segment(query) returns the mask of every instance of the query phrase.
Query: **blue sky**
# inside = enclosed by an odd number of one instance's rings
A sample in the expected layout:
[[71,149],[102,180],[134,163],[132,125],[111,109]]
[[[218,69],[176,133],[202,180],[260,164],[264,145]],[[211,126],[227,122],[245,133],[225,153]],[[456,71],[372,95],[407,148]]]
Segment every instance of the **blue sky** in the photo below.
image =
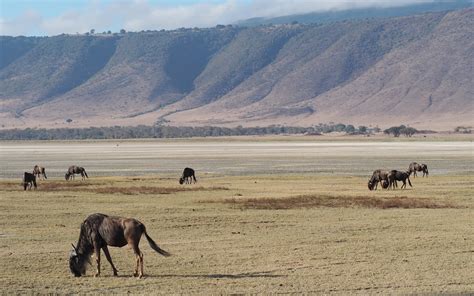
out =
[[63,33],[83,33],[93,29],[99,32],[111,30],[115,32],[123,28],[130,31],[137,31],[151,29],[173,29],[181,27],[211,27],[217,24],[227,24],[253,17],[270,17],[300,13],[357,7],[382,6],[396,6],[414,3],[431,2],[435,0],[204,0],[75,0],[0,0],[0,35],[41,35],[57,35]]

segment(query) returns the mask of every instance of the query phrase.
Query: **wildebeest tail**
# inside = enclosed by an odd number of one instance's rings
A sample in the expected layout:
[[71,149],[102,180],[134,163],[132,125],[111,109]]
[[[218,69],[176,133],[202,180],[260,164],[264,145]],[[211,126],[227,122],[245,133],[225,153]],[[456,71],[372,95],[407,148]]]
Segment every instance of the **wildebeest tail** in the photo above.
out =
[[193,177],[195,184],[197,181],[195,175],[191,176]]
[[170,256],[172,255],[168,252],[160,248],[147,233],[144,225],[142,223],[143,230],[146,238],[151,248],[160,254],[166,257]]
[[88,178],[88,176],[85,170],[85,168],[83,171],[86,177]]

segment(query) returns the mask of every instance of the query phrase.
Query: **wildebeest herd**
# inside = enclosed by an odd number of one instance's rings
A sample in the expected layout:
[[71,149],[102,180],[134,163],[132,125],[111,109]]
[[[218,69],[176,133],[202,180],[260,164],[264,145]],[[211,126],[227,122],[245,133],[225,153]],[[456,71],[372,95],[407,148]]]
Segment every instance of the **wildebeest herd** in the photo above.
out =
[[409,170],[405,171],[392,170],[388,171],[378,169],[374,171],[371,177],[368,182],[368,190],[376,190],[379,182],[383,189],[394,189],[398,187],[397,181],[401,181],[403,184],[400,188],[406,188],[406,181],[412,188],[412,185],[409,177],[413,173],[414,177],[417,177],[416,171],[423,171],[423,177],[428,177],[429,174],[427,164],[419,164],[415,162],[411,162],[408,169]]
[[[133,251],[136,257],[136,263],[134,272],[134,276],[141,278],[143,275],[143,254],[139,248],[139,241],[144,234],[150,246],[150,247],[158,253],[164,256],[170,256],[170,253],[160,248],[147,233],[145,225],[136,219],[110,216],[98,212],[87,217],[81,225],[79,238],[76,246],[72,244],[73,248],[69,257],[69,265],[71,273],[77,277],[85,275],[87,266],[90,262],[91,255],[94,254],[97,268],[95,276],[100,276],[100,250],[103,250],[106,257],[112,268],[114,276],[117,276],[117,270],[112,261],[110,254],[108,250],[108,246],[119,247],[129,245]],[[368,186],[369,190],[376,190],[379,183],[383,189],[394,189],[398,187],[397,181],[403,182],[401,189],[406,188],[407,181],[411,188],[410,175],[417,176],[417,172],[423,172],[423,177],[428,176],[428,168],[426,164],[420,164],[411,162],[407,171],[389,170],[375,170],[368,182]],[[37,188],[36,180],[47,179],[45,168],[35,165],[32,173],[24,172],[23,183],[24,190],[33,188]],[[69,167],[65,175],[65,181],[74,180],[75,174],[80,174],[84,181],[88,176],[84,168],[74,165]],[[179,179],[179,184],[187,184],[196,183],[195,171],[187,166]]]

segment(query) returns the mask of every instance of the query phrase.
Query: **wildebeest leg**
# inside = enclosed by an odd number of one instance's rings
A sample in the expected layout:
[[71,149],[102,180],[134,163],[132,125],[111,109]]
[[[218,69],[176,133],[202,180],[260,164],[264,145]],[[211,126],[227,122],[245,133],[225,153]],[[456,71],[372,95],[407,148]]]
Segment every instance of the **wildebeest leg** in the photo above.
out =
[[93,276],[98,277],[100,274],[100,248],[96,245],[98,244],[94,244],[94,248],[96,260],[97,268],[96,274]]
[[134,253],[136,257],[136,265],[135,269],[134,276],[138,276],[138,278],[142,278],[143,276],[143,254],[140,250],[138,246],[138,242],[140,241],[134,241],[132,246]]
[[115,276],[119,275],[117,274],[117,270],[113,263],[109,252],[107,246],[105,246],[102,248],[106,257],[106,258],[112,267],[114,276]]
[[407,188],[406,187],[406,180],[404,179],[402,180],[403,184],[401,187],[401,189]]

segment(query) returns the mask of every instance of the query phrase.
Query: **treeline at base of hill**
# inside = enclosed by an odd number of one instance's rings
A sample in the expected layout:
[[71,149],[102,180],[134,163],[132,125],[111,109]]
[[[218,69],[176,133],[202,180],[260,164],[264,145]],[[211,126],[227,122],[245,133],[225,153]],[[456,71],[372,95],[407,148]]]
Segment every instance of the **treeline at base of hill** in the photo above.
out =
[[[331,123],[327,124],[321,124],[309,127],[300,127],[273,125],[265,127],[246,127],[238,126],[233,128],[212,126],[194,127],[181,127],[160,125],[148,126],[143,125],[133,126],[98,127],[80,128],[57,128],[53,129],[35,128],[18,129],[0,130],[0,140],[68,140],[91,139],[124,139],[147,138],[179,138],[202,137],[237,136],[266,135],[298,134],[305,135],[320,135],[333,132],[340,132],[352,135],[362,134],[363,135],[368,135],[381,132],[380,128],[363,126],[355,127],[351,124],[347,125],[340,123]],[[389,128],[383,132],[390,134],[394,129],[398,132],[392,134],[397,137],[401,135],[410,136],[416,133],[423,132],[433,132],[431,131],[419,131],[413,128],[406,128],[403,124],[402,126]]]

